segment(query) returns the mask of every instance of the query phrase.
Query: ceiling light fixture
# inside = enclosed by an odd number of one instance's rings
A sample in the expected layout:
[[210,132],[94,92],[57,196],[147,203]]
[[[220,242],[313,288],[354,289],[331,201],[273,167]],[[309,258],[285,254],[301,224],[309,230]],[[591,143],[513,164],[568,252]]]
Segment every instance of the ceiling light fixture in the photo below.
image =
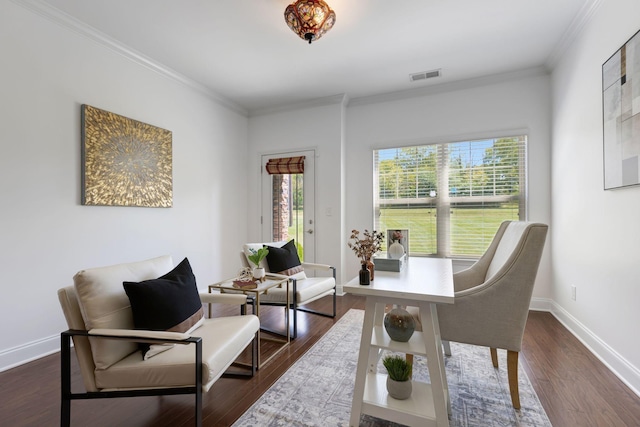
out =
[[319,39],[328,31],[332,28],[336,20],[335,12],[322,0],[298,0],[294,3],[289,5],[286,9],[284,14],[288,27],[300,37],[310,43]]

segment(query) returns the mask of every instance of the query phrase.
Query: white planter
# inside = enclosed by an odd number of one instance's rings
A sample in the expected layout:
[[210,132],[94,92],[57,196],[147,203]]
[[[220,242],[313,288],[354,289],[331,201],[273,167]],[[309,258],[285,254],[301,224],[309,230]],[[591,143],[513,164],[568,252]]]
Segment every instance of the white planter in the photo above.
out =
[[255,279],[262,280],[265,276],[265,269],[263,268],[254,268],[253,271],[253,278]]
[[401,382],[393,380],[389,377],[387,377],[386,387],[388,392],[391,397],[399,400],[403,400],[407,399],[411,396],[412,390],[412,381],[410,380]]

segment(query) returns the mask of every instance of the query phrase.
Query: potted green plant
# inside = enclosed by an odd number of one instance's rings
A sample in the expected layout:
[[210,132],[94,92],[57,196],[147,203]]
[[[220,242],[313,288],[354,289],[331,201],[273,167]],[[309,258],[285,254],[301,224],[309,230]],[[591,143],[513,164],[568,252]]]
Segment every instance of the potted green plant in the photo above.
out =
[[403,357],[396,355],[390,355],[383,358],[383,364],[387,371],[388,375],[386,386],[390,396],[396,399],[401,400],[409,398],[412,392],[412,384],[411,380],[412,370],[412,364],[406,361]]
[[258,279],[262,281],[265,276],[265,269],[260,266],[260,262],[268,255],[269,251],[266,247],[264,247],[257,250],[253,249],[249,249],[250,255],[247,257],[255,266],[253,270],[253,275],[254,279]]

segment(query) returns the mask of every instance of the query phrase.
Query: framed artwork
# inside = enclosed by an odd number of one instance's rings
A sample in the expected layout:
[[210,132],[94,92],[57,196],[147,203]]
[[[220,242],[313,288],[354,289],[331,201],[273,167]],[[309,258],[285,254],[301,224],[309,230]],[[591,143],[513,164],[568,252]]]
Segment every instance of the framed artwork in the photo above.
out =
[[640,31],[633,36],[602,65],[603,104],[604,186],[605,190],[640,184]]
[[172,207],[172,132],[87,105],[82,105],[81,115],[82,169],[82,205],[155,207]]
[[407,254],[409,256],[409,229],[388,229],[386,239],[387,237],[387,258],[400,258],[403,254]]

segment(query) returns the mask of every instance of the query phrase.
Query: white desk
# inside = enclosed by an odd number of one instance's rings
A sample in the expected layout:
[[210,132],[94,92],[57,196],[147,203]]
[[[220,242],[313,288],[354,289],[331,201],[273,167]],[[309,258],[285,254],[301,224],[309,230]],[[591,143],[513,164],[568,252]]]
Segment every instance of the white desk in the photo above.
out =
[[[376,271],[375,278],[369,286],[360,286],[358,277],[344,285],[344,292],[366,296],[366,305],[350,421],[350,426],[357,427],[362,413],[410,426],[449,426],[450,400],[445,374],[441,340],[435,303],[454,303],[453,277],[451,260],[431,258],[411,258],[403,271],[399,272]],[[384,349],[393,351],[426,356],[431,384],[413,381],[413,394],[408,400],[397,400],[390,397],[386,390],[386,374],[377,374],[378,361]],[[391,341],[383,326],[385,304],[419,306],[423,332],[414,333],[408,342]]]

